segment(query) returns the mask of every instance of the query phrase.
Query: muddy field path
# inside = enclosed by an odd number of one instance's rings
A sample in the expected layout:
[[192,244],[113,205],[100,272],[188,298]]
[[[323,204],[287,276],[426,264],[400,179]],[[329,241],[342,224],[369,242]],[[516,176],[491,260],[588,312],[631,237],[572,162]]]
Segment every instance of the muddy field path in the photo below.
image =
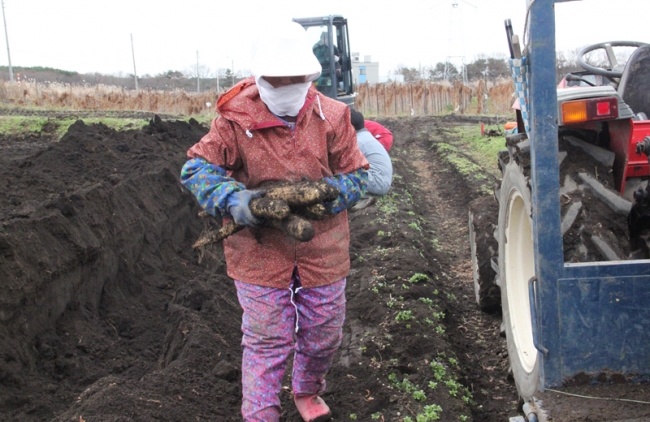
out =
[[[200,218],[195,199],[177,182],[186,151],[208,130],[201,124],[153,119],[145,129],[117,132],[103,125],[76,123],[58,143],[40,135],[0,138],[0,303],[0,421],[240,421],[240,311],[232,281],[226,275],[221,247],[213,247],[200,256],[190,248],[204,229],[219,222]],[[352,269],[348,278],[347,313],[343,344],[328,377],[327,399],[337,420],[381,420],[502,421],[518,413],[514,383],[508,379],[505,340],[499,336],[499,316],[481,313],[475,305],[467,237],[467,204],[482,191],[441,159],[434,144],[449,142],[457,125],[476,124],[474,120],[451,117],[381,119],[396,135],[392,156],[396,176],[390,193],[365,210],[350,213]],[[283,394],[283,421],[299,421],[288,386]]]
[[[474,300],[468,241],[467,204],[484,190],[470,182],[438,155],[436,144],[450,144],[458,135],[455,129],[460,125],[475,125],[473,119],[451,118],[409,118],[381,120],[395,134],[396,144],[390,151],[395,173],[391,191],[366,210],[350,213],[352,270],[348,281],[348,318],[342,356],[355,355],[360,365],[369,367],[346,382],[351,385],[343,397],[357,397],[352,408],[365,419],[382,416],[391,421],[411,417],[414,421],[428,404],[441,405],[440,420],[503,421],[518,413],[515,385],[508,379],[505,340],[499,336],[500,316],[480,313]],[[350,375],[351,368],[343,358],[333,369],[333,374]],[[414,400],[410,388],[425,392],[426,400]],[[371,402],[360,400],[359,390],[374,398]]]

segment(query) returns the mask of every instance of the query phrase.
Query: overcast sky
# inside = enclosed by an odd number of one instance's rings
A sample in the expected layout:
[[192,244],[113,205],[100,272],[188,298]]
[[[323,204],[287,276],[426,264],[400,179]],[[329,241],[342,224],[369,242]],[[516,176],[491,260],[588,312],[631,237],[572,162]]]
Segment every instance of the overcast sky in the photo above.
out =
[[[429,66],[444,61],[449,56],[465,56],[465,62],[471,62],[479,54],[507,56],[508,50],[503,22],[508,18],[512,20],[515,33],[522,34],[527,0],[245,0],[241,1],[194,0],[4,0],[12,66],[42,66],[80,72],[98,72],[106,74],[133,73],[131,33],[134,41],[137,75],[156,74],[171,70],[184,71],[196,64],[198,51],[200,63],[212,69],[234,67],[236,72],[249,67],[251,43],[265,21],[336,14],[348,18],[351,50],[379,62],[380,75],[386,75],[400,64],[409,67]],[[650,15],[650,0],[583,0],[556,4],[557,36],[558,50],[568,51],[589,44],[614,40],[650,41],[647,20]],[[0,65],[8,65],[6,48],[0,44]]]

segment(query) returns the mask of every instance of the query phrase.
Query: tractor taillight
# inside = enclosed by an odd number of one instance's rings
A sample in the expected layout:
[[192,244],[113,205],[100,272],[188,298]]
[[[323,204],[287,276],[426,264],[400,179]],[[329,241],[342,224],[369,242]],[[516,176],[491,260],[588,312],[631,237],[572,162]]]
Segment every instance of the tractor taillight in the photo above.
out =
[[599,98],[564,102],[561,107],[561,112],[562,124],[567,124],[576,123],[599,120],[614,119],[618,117],[618,102],[616,97]]
[[609,116],[611,113],[611,106],[610,102],[606,101],[599,101],[596,105],[596,114],[599,116]]

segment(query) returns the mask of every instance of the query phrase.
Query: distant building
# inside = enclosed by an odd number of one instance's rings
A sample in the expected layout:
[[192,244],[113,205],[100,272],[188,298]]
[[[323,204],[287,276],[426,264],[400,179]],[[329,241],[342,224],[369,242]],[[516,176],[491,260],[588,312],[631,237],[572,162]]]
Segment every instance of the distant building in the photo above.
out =
[[364,56],[362,61],[359,53],[352,52],[352,76],[354,84],[361,84],[366,83],[371,84],[375,84],[379,82],[379,62],[371,62],[371,56],[369,55]]

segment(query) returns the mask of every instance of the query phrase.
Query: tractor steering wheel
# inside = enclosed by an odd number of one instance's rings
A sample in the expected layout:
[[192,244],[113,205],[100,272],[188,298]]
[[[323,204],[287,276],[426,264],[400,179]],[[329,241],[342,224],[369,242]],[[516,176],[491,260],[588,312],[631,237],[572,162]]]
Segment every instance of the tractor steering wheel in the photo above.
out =
[[[591,72],[596,75],[600,75],[611,78],[622,78],[623,71],[617,71],[613,70],[617,66],[617,61],[612,47],[639,47],[648,43],[632,41],[610,41],[612,42],[607,42],[590,45],[581,50],[577,59],[578,64],[584,69]],[[604,68],[592,66],[586,63],[584,58],[587,53],[604,48],[609,62],[609,67],[611,70]]]

